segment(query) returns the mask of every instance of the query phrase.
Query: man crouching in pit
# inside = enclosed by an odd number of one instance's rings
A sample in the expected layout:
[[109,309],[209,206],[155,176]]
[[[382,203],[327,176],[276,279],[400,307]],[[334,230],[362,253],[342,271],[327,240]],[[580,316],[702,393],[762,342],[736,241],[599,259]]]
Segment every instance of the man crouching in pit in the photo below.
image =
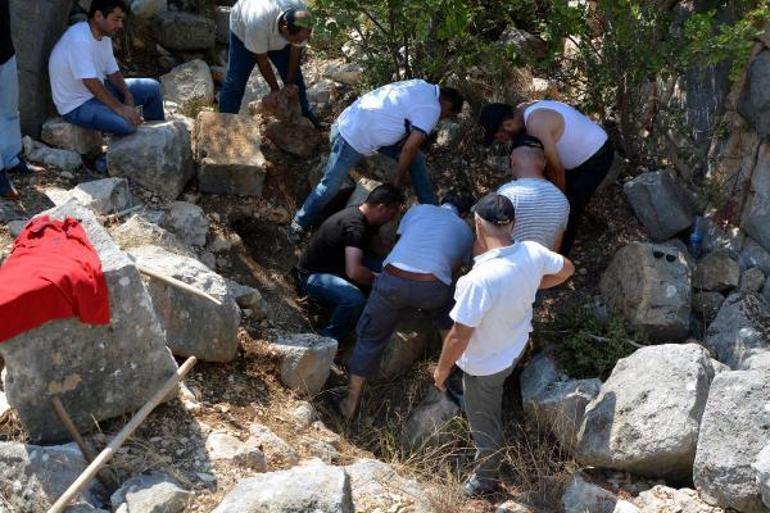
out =
[[377,374],[382,356],[399,320],[411,311],[418,309],[433,312],[439,329],[448,329],[452,323],[447,314],[451,306],[453,272],[470,260],[473,243],[473,234],[462,216],[468,213],[473,200],[459,196],[446,197],[440,206],[421,204],[410,207],[398,227],[399,240],[384,262],[383,272],[378,277],[356,328],[357,340],[349,366],[350,382],[348,395],[338,405],[340,413],[347,418],[353,418],[366,381]]
[[476,449],[476,470],[465,483],[465,493],[470,496],[479,496],[493,491],[497,488],[503,433],[501,412],[504,382],[511,373],[525,348],[532,328],[532,306],[537,290],[560,285],[574,273],[574,267],[569,260],[534,241],[511,242],[514,220],[514,207],[507,197],[492,192],[480,200],[473,208],[477,238],[474,250],[474,265],[470,272],[458,280],[455,296],[456,303],[450,314],[455,323],[444,341],[442,353],[433,375],[436,388],[445,391],[445,383],[455,363],[463,372],[464,407]]

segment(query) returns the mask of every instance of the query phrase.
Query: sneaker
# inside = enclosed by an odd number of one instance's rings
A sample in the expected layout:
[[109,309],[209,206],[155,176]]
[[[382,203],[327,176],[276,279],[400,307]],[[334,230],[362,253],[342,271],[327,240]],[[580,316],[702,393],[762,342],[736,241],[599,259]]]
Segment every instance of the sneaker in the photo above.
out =
[[29,164],[23,160],[21,158],[18,164],[12,168],[8,168],[7,173],[22,175],[29,175],[45,171],[45,168]]
[[0,198],[8,199],[13,200],[18,199],[18,193],[14,187],[5,170],[0,169]]
[[305,230],[296,220],[292,220],[292,221],[287,231],[287,235],[289,242],[295,245],[300,244],[303,240],[305,236]]
[[483,497],[494,493],[498,487],[497,481],[486,480],[482,480],[474,473],[465,481],[463,489],[466,496],[473,498]]

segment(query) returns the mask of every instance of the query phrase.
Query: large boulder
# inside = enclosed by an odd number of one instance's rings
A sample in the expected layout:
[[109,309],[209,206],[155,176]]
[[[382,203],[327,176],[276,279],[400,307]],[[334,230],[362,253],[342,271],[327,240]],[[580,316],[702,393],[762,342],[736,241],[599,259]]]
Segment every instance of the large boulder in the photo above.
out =
[[[770,143],[765,143],[760,145],[756,163],[752,176],[749,197],[743,213],[742,226],[746,233],[754,239],[767,250],[770,250]],[[768,132],[770,130],[770,109],[767,113]],[[770,52],[762,52],[769,56]]]
[[752,467],[756,473],[756,478],[759,485],[763,504],[770,509],[770,442],[760,452],[752,465]]
[[160,45],[169,50],[179,51],[202,50],[212,49],[215,45],[216,27],[215,22],[208,18],[184,12],[169,12],[160,13],[155,19],[154,34]]
[[23,133],[35,137],[40,133],[41,126],[53,110],[48,73],[48,59],[52,49],[67,26],[68,16],[73,0],[10,0],[11,30],[17,57],[19,88],[19,108]]
[[192,258],[197,257],[194,251],[187,245],[180,240],[172,233],[154,223],[149,221],[140,215],[132,215],[125,223],[115,226],[110,229],[112,236],[121,249],[127,251],[130,249],[150,245],[160,247],[172,253]]
[[577,440],[577,435],[584,416],[586,406],[598,395],[602,383],[598,378],[577,380],[571,379],[560,371],[552,350],[547,350],[540,353],[533,358],[522,373],[520,379],[520,386],[524,411],[531,419],[548,427],[555,435],[563,447],[570,451],[574,450]]
[[[85,468],[87,464],[75,443],[58,446],[38,446],[9,441],[0,442],[0,494],[4,498],[0,511],[34,513],[45,513],[55,500],[72,484]],[[102,492],[101,487],[96,480],[91,480],[80,497],[92,503]]]
[[382,381],[390,381],[407,372],[411,369],[415,362],[424,356],[432,341],[436,340],[438,336],[429,317],[419,312],[414,312],[400,319],[396,330],[386,345],[380,364],[379,371],[376,379]]
[[671,173],[665,170],[661,170],[642,174],[624,185],[624,192],[636,215],[648,231],[652,239],[656,241],[663,241],[668,239],[691,226],[694,212],[684,190]]
[[139,127],[136,133],[123,137],[114,137],[109,146],[107,157],[109,175],[127,178],[167,199],[176,199],[194,174],[189,131],[181,121],[148,122]]
[[770,50],[766,49],[758,54],[751,63],[746,78],[745,85],[738,104],[738,112],[751,123],[760,137],[765,139],[770,133]]
[[180,487],[178,483],[168,475],[164,473],[157,472],[149,474],[136,476],[130,479],[111,495],[110,501],[115,511],[120,511],[120,507],[125,504],[126,510],[130,513],[134,511],[152,513],[183,513],[192,494]]
[[195,160],[198,165],[198,179],[201,192],[220,194],[233,194],[255,196],[261,196],[266,170],[267,162],[260,148],[261,134],[258,121],[249,116],[208,112],[201,112],[196,119],[193,139]]
[[24,155],[27,160],[37,163],[47,168],[55,168],[61,171],[66,171],[70,172],[79,169],[83,166],[83,161],[80,154],[75,151],[62,149],[52,148],[37,141],[34,141],[27,137],[23,139],[24,145]]
[[99,215],[106,215],[126,210],[132,206],[133,200],[127,180],[123,178],[108,178],[86,182],[82,182],[72,189],[61,194],[47,193],[48,197],[58,206],[70,201],[76,201]]
[[451,421],[461,413],[460,407],[444,392],[440,392],[431,386],[427,396],[410,414],[400,436],[401,447],[407,452],[415,452],[425,448],[439,446],[452,440],[453,436],[448,428]]
[[737,261],[732,258],[730,252],[722,250],[710,253],[698,262],[697,266],[692,275],[692,281],[693,287],[699,290],[725,292],[734,289],[739,285],[740,275],[740,267]]
[[225,497],[212,513],[278,513],[301,512],[326,513],[354,513],[348,476],[342,468],[319,464],[296,467],[286,471],[265,473],[250,478],[242,479]]
[[174,68],[168,73],[161,76],[160,80],[162,87],[164,101],[171,101],[181,106],[197,101],[209,105],[213,103],[215,90],[210,68],[206,62],[200,59],[195,59]]
[[657,485],[639,494],[636,502],[639,507],[639,513],[663,513],[667,512],[686,513],[724,513],[723,509],[718,507],[712,506],[703,501],[695,490],[685,488],[683,489],[676,489],[661,485]]
[[734,370],[756,368],[770,369],[770,311],[766,303],[753,294],[745,294],[737,293],[728,297],[724,302],[715,319],[709,326],[704,337],[703,344],[715,353],[717,359]]
[[350,465],[346,466],[345,470],[349,477],[352,491],[353,506],[357,512],[372,511],[408,511],[414,513],[434,513],[429,499],[416,481],[403,478],[389,465],[379,460],[361,459]]
[[268,124],[265,130],[265,134],[277,147],[286,152],[299,157],[311,157],[315,155],[316,151],[322,140],[321,133],[305,118],[301,118],[295,122],[289,123],[282,121],[274,121]]
[[225,362],[234,359],[237,349],[237,331],[240,319],[239,309],[224,279],[197,260],[173,254],[159,247],[147,246],[128,250],[131,256],[139,266],[164,275],[175,278],[211,296],[222,304],[217,304],[210,300],[172,286],[153,277],[145,278],[157,314],[166,332],[167,344],[174,354],[185,357],[193,355],[204,361]]
[[641,348],[630,356],[619,360],[607,381],[602,385],[599,395],[586,407],[584,421],[578,436],[577,459],[584,464],[627,471],[644,475],[674,478],[685,478],[691,474],[701,419],[715,369],[707,351],[697,344],[666,344]]
[[4,390],[11,405],[18,411],[32,441],[56,441],[66,437],[67,433],[50,406],[50,398],[58,396],[78,427],[84,432],[94,428],[94,420],[103,420],[124,414],[139,408],[176,372],[177,366],[165,345],[165,333],[153,307],[153,303],[134,264],[128,256],[118,248],[91,211],[74,202],[40,213],[58,220],[68,216],[79,219],[99,256],[109,291],[111,321],[109,325],[99,326],[86,325],[73,318],[51,322],[24,333],[0,345],[0,354],[5,359],[6,369]]
[[601,279],[600,288],[602,295],[609,306],[617,313],[622,315],[632,324],[641,328],[653,339],[664,341],[678,340],[686,337],[688,332],[691,302],[691,274],[685,253],[671,246],[638,242],[632,242],[617,252]]
[[71,150],[83,155],[95,154],[101,152],[104,140],[100,132],[84,128],[70,123],[60,117],[57,117],[46,120],[42,127],[41,139],[50,146],[61,149]]
[[743,513],[766,513],[767,509],[762,503],[759,486],[752,466],[757,456],[768,442],[768,427],[770,423],[770,410],[767,405],[770,394],[770,373],[764,370],[731,371],[719,373],[713,381],[702,420],[693,472],[693,482],[705,501],[726,508],[732,508]]
[[294,390],[312,395],[321,391],[329,375],[338,346],[337,341],[333,339],[313,334],[286,334],[278,337],[271,346],[281,356],[281,381],[288,387]]
[[210,222],[204,211],[198,206],[189,202],[179,201],[174,201],[170,205],[167,215],[163,217],[162,225],[176,235],[185,243],[194,246],[203,247],[206,243]]

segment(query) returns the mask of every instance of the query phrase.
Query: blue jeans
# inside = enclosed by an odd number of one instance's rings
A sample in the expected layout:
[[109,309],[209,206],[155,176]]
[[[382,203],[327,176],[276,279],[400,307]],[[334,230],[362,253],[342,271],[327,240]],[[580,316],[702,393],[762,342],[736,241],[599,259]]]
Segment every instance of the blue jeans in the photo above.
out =
[[18,86],[16,57],[14,56],[0,66],[0,175],[0,194],[7,192],[3,187],[5,170],[13,168],[20,163],[18,156],[22,150],[20,120],[18,106],[18,97],[19,91]]
[[[96,98],[92,98],[77,108],[62,116],[67,122],[90,129],[117,135],[127,135],[135,132],[136,128],[124,118]],[[137,106],[143,106],[143,118],[148,121],[159,121],[165,119],[160,85],[155,79],[141,78],[134,78],[125,80]],[[122,96],[108,80],[104,84],[107,91],[120,101],[124,100]]]
[[[362,157],[339,133],[335,124],[330,132],[331,152],[322,178],[305,200],[302,206],[294,216],[294,221],[306,229],[317,221],[317,217],[323,210],[327,204],[338,192],[346,176]],[[433,188],[426,165],[425,155],[418,151],[410,168],[410,174],[412,183],[420,203],[429,204],[436,204]],[[399,144],[378,149],[378,152],[389,157],[397,160],[401,150]]]
[[[248,80],[256,64],[257,55],[247,49],[243,43],[234,33],[230,32],[230,38],[227,73],[219,98],[219,111],[223,113],[230,113],[237,114],[240,109]],[[268,57],[278,71],[281,78],[285,84],[288,73],[291,45],[287,44],[283,49],[268,52]],[[315,124],[318,122],[310,107],[307,97],[304,79],[300,66],[297,70],[295,77],[295,83],[298,87],[299,99],[302,114]]]

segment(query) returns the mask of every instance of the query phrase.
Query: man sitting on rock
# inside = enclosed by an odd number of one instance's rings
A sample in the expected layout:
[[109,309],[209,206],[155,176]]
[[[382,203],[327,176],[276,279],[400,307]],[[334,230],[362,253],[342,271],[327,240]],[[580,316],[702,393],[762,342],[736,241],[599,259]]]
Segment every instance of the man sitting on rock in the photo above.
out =
[[358,406],[365,380],[376,376],[383,353],[399,322],[409,311],[420,310],[430,311],[436,314],[437,328],[445,330],[452,325],[447,313],[452,301],[452,289],[453,273],[470,260],[473,243],[473,234],[461,216],[466,215],[471,205],[469,200],[458,196],[448,196],[440,207],[433,205],[416,205],[409,209],[401,221],[398,230],[399,240],[384,262],[383,272],[377,279],[357,326],[357,341],[349,364],[350,382],[348,396],[338,404],[340,413],[347,418],[352,418]]
[[386,184],[373,189],[363,204],[346,208],[329,217],[321,226],[300,258],[297,270],[301,291],[316,300],[335,306],[331,318],[320,334],[336,339],[340,344],[354,327],[366,302],[365,290],[371,286],[375,278],[376,265],[365,261],[365,257],[381,226],[395,218],[403,202],[403,197],[400,191],[392,185]]
[[563,193],[552,183],[544,177],[546,162],[543,146],[539,139],[524,134],[513,141],[510,162],[514,180],[500,187],[497,192],[511,200],[516,214],[516,222],[513,229],[513,241],[534,241],[554,251],[559,252],[564,232],[567,226],[570,208],[569,202]]
[[532,306],[537,290],[559,285],[572,275],[575,269],[569,260],[535,242],[529,241],[511,243],[515,212],[509,198],[491,192],[474,206],[476,236],[474,266],[470,272],[458,280],[455,296],[455,305],[450,314],[455,323],[444,341],[442,353],[433,375],[436,387],[443,392],[453,366],[457,364],[463,372],[464,407],[476,449],[476,472],[466,481],[465,490],[468,495],[477,496],[493,491],[497,485],[503,435],[501,414],[503,386],[525,348],[531,331]]
[[16,57],[10,30],[10,13],[9,0],[0,0],[0,198],[16,199],[19,195],[10,180],[7,173],[26,174],[45,170],[41,167],[30,165],[18,157],[22,149],[20,121],[18,106],[18,83]]
[[128,10],[125,0],[92,0],[87,21],[76,23],[65,32],[54,47],[49,60],[49,73],[53,98],[58,112],[68,122],[87,128],[117,135],[132,134],[143,121],[164,120],[164,113],[160,85],[156,80],[145,78],[124,79],[114,56],[111,36],[121,29]]
[[294,217],[289,230],[289,238],[296,243],[301,240],[306,230],[315,223],[329,201],[334,198],[347,174],[363,156],[372,155],[378,152],[397,160],[395,187],[402,187],[406,181],[406,172],[410,172],[413,185],[419,202],[425,204],[435,204],[436,202],[424,155],[419,149],[423,141],[441,119],[458,116],[465,100],[456,90],[431,84],[422,80],[409,80],[386,85],[364,95],[343,111],[332,128],[331,135],[331,152],[323,176]]
[[233,7],[230,14],[229,60],[226,76],[219,98],[219,111],[225,113],[239,113],[247,83],[256,63],[271,91],[263,101],[269,107],[277,107],[280,89],[270,62],[276,67],[283,82],[284,88],[289,96],[299,98],[302,115],[309,119],[317,128],[321,125],[311,110],[306,94],[306,88],[300,65],[302,49],[312,34],[312,17],[301,0],[239,0]]
[[487,105],[482,110],[479,121],[485,132],[485,144],[489,145],[495,140],[507,142],[525,133],[538,138],[543,144],[548,166],[547,176],[566,195],[570,204],[569,221],[561,244],[561,254],[568,255],[574,242],[579,221],[591,197],[606,176],[613,162],[614,150],[606,132],[597,124],[573,108],[561,102],[542,100],[515,107],[499,103]]

